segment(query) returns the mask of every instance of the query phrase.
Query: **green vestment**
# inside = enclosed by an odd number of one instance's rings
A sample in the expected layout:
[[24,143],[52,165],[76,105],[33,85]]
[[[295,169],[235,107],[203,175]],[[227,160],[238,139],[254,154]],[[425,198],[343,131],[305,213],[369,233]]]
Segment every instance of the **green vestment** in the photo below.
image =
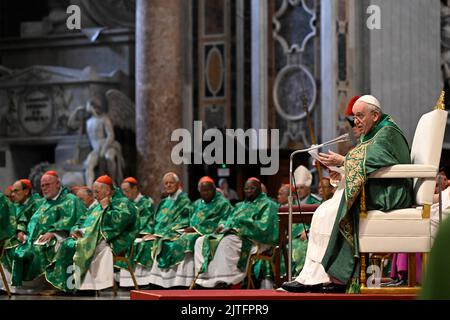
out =
[[190,225],[198,232],[179,234],[173,234],[169,236],[161,238],[160,243],[161,247],[157,259],[159,268],[164,268],[166,269],[183,261],[185,253],[194,251],[195,242],[198,237],[202,235],[214,232],[218,225],[221,219],[226,218],[231,214],[232,207],[228,200],[219,192],[217,191],[212,200],[208,204],[202,199],[197,200],[189,207]]
[[420,299],[431,300],[450,300],[450,257],[448,253],[448,249],[450,242],[450,219],[446,218],[439,227],[437,235],[430,253],[430,257],[428,266],[420,295]]
[[82,219],[82,223],[77,225],[77,229],[82,230],[83,236],[76,240],[68,238],[62,242],[61,246],[51,264],[46,269],[45,274],[47,281],[60,290],[71,291],[79,287],[83,280],[89,268],[97,246],[103,239],[110,245],[113,253],[117,255],[128,251],[132,244],[137,234],[137,207],[131,202],[116,188],[109,204],[104,210],[99,203],[89,210],[87,215]]
[[376,210],[387,211],[409,207],[413,204],[412,179],[367,179],[371,173],[381,168],[397,164],[410,164],[410,153],[407,141],[399,127],[393,122],[390,116],[383,114],[380,120],[368,134],[361,137],[361,142],[346,155],[344,164],[345,172],[345,191],[341,200],[329,243],[322,262],[323,267],[329,275],[346,284],[353,278],[349,292],[356,292],[360,289],[357,282],[359,269],[359,254],[358,243],[359,215],[361,207],[362,191],[365,192],[365,205],[367,210]]
[[55,246],[57,242],[56,236],[43,245],[37,245],[33,243],[42,235],[48,232],[53,232],[63,237],[68,236],[72,227],[76,222],[78,218],[83,215],[86,209],[83,203],[74,195],[70,193],[67,189],[63,188],[55,200],[49,199],[43,201],[37,210],[32,216],[27,227],[27,241],[16,248],[13,259],[12,268],[12,286],[21,286],[23,280],[29,281],[34,279],[42,274],[47,266],[52,262],[55,255]]
[[190,200],[188,196],[185,192],[180,192],[175,200],[171,197],[167,197],[161,200],[156,210],[154,221],[154,223],[149,224],[140,232],[142,235],[149,234],[157,235],[159,239],[155,240],[145,241],[134,244],[132,262],[137,263],[147,268],[151,268],[153,264],[153,258],[157,256],[161,250],[163,241],[163,239],[170,239],[174,237],[179,233],[176,230],[189,226],[189,210]]
[[17,225],[14,205],[9,201],[7,197],[0,193],[0,243],[3,241],[15,236],[16,232]]
[[217,247],[223,237],[229,234],[236,234],[242,240],[242,244],[240,258],[238,262],[238,266],[243,272],[245,270],[253,242],[273,246],[278,245],[279,234],[278,205],[264,193],[260,193],[253,201],[246,200],[238,203],[226,221],[224,231],[219,234],[214,233],[205,236],[203,244],[202,253],[205,259],[200,272],[205,272],[210,261],[214,256]]
[[[24,203],[20,204],[15,204],[15,213],[17,224],[17,231],[27,232],[27,227],[30,220],[32,216],[37,210],[44,200],[40,196],[39,194],[35,193],[28,198]],[[7,270],[11,271],[12,266],[12,262],[15,250],[15,248],[21,244],[14,233],[14,236],[5,241],[4,247],[5,251],[1,261]]]

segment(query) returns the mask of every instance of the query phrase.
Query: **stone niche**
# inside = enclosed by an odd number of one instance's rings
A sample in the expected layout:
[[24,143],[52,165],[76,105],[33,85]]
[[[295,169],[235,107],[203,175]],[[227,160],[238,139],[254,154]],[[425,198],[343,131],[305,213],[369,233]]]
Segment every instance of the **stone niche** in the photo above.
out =
[[82,162],[90,151],[89,141],[85,133],[84,127],[81,121],[79,128],[72,129],[68,127],[68,119],[77,107],[84,106],[89,98],[94,94],[103,98],[106,91],[113,88],[119,89],[123,75],[120,71],[109,74],[99,74],[92,68],[76,69],[48,66],[34,66],[19,70],[12,70],[0,67],[0,176],[3,177],[0,187],[4,188],[7,184],[18,178],[33,176],[33,172],[50,168],[58,169],[67,185],[83,184]]

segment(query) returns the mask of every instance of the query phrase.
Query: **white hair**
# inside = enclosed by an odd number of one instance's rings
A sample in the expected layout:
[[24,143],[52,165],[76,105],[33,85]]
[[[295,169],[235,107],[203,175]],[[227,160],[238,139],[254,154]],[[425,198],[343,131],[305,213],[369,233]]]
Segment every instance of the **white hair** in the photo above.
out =
[[163,182],[167,177],[172,176],[178,184],[179,182],[180,184],[180,179],[176,173],[172,172],[170,172],[166,173],[163,177]]

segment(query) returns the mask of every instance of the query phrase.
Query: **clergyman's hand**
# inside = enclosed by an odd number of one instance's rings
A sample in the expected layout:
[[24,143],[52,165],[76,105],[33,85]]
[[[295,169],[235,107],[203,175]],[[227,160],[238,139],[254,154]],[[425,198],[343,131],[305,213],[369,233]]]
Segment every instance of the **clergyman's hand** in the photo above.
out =
[[216,228],[215,233],[220,233],[224,228],[224,226],[222,225],[220,225]]
[[328,167],[331,166],[339,166],[343,165],[345,157],[341,155],[330,150],[329,149],[329,153],[319,153],[318,157],[320,162],[324,164],[324,165]]
[[38,238],[38,242],[47,242],[56,236],[54,235],[56,234],[49,232],[46,233],[42,235]]
[[157,237],[154,235],[146,234],[148,235],[145,235],[142,239],[145,241],[155,240]]
[[308,239],[307,236],[306,232],[304,231],[303,231],[300,236],[300,238],[302,241],[306,241]]
[[81,231],[79,230],[77,230],[73,232],[70,236],[72,238],[76,240],[82,237],[83,237],[83,235]]
[[21,231],[20,231],[18,232],[17,233],[17,238],[19,242],[23,243],[25,242],[27,237],[25,233]]
[[194,233],[197,231],[192,227],[190,226],[184,229],[184,233]]

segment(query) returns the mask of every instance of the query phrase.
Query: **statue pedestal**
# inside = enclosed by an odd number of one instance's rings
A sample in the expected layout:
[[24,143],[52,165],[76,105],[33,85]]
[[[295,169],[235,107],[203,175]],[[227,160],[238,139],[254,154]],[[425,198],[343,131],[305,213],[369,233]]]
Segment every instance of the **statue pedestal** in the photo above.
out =
[[65,166],[66,163],[72,164],[78,161],[81,165],[91,150],[90,144],[87,135],[83,134],[80,139],[79,144],[79,159],[75,159],[76,153],[78,136],[74,135],[62,137],[58,142],[58,144],[55,149],[55,163],[59,166]]
[[[57,166],[63,168],[64,173],[61,179],[63,185],[69,188],[76,185],[85,185],[84,171],[84,167],[83,163],[91,149],[89,141],[86,135],[82,135],[79,140],[77,135],[62,137],[55,149],[55,162]],[[79,158],[75,159],[77,151],[77,142],[79,145]]]

